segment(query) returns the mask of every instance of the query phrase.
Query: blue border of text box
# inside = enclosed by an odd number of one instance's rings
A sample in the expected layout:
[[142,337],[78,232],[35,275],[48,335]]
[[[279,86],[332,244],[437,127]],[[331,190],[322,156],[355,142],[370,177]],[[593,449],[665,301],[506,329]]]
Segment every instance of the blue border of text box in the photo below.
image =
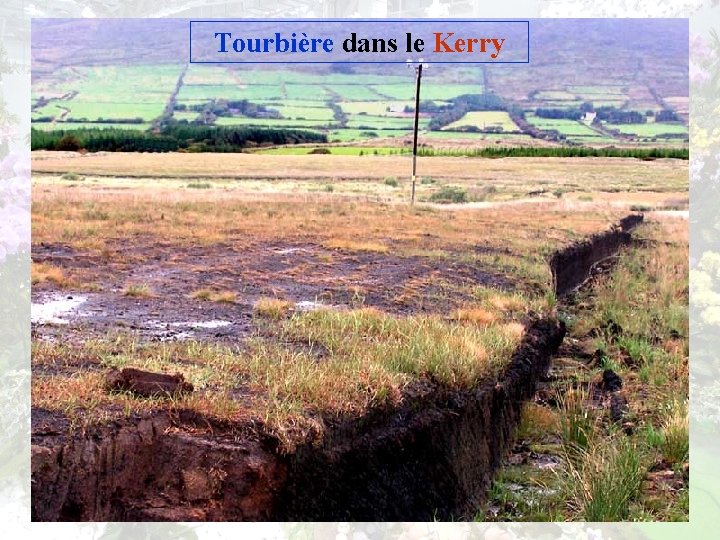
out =
[[428,60],[423,63],[430,64],[530,64],[530,20],[524,20],[449,19],[326,19],[309,18],[305,19],[217,19],[189,20],[189,63],[196,64],[325,64],[405,64],[406,60],[398,61],[299,61],[295,60],[279,61],[192,61],[192,23],[221,23],[264,22],[282,23],[313,22],[333,23],[340,22],[374,22],[378,23],[389,22],[463,22],[496,23],[519,23],[523,22],[527,24],[527,61],[461,61],[445,62]]

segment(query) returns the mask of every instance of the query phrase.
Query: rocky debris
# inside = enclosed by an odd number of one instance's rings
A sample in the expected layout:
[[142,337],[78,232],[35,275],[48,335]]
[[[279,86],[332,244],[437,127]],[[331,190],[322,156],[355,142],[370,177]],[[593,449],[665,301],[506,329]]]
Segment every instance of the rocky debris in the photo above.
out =
[[[613,422],[623,425],[623,429],[628,430],[623,422],[629,411],[628,399],[624,392],[621,391],[623,384],[622,378],[611,369],[604,369],[601,380],[593,385],[598,393],[595,398],[600,400],[604,408],[608,410],[610,418]],[[632,432],[633,427],[629,427],[629,431]]]
[[609,369],[605,369],[602,376],[601,389],[605,392],[616,392],[622,388],[622,380],[620,376],[616,374],[613,370]]
[[125,368],[120,371],[116,369],[111,369],[106,376],[106,389],[110,391],[129,391],[140,396],[146,397],[169,396],[184,392],[190,392],[194,390],[193,385],[185,380],[183,375],[179,373],[173,375],[140,370],[135,368]]
[[620,393],[613,393],[610,399],[609,409],[611,421],[618,423],[622,422],[629,410],[628,401],[624,395]]

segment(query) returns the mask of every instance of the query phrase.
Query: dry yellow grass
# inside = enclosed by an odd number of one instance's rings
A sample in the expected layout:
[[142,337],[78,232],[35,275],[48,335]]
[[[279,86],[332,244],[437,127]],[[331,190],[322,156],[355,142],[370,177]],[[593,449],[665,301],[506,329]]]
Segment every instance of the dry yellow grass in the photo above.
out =
[[520,422],[518,429],[518,437],[522,439],[530,439],[538,442],[548,437],[558,433],[560,428],[558,413],[549,407],[533,402],[527,402],[523,407]]
[[260,316],[275,320],[279,320],[287,315],[294,306],[293,302],[287,300],[275,298],[261,298],[256,301],[254,307],[255,313]]
[[33,262],[31,268],[31,284],[38,284],[46,282],[50,282],[62,288],[73,285],[73,281],[65,275],[63,269],[47,263],[37,263]]
[[378,242],[372,242],[359,240],[343,239],[333,238],[324,243],[325,247],[332,249],[340,249],[354,251],[376,252],[381,253],[386,253],[390,250],[385,244]]
[[497,317],[495,313],[479,307],[465,307],[457,310],[452,314],[451,318],[458,321],[465,322],[470,322],[480,326],[486,326],[496,321]]
[[[512,275],[531,276],[533,280],[549,281],[550,276],[544,261],[544,254],[579,237],[604,229],[624,213],[621,209],[576,212],[532,206],[450,211],[439,211],[367,202],[348,202],[340,198],[331,202],[304,202],[280,200],[250,201],[219,190],[208,200],[195,200],[194,193],[179,193],[170,189],[146,187],[127,191],[105,191],[102,186],[83,186],[71,189],[61,186],[44,186],[34,192],[32,229],[34,242],[63,243],[77,249],[103,256],[113,251],[118,238],[138,238],[148,243],[165,242],[180,246],[201,246],[227,242],[236,250],[258,241],[289,242],[310,241],[338,249],[453,259],[470,256],[475,263],[494,266]],[[89,203],[98,204],[107,215],[107,219],[87,222],[82,207]],[[487,251],[473,254],[476,246],[481,246]],[[503,249],[497,255],[492,248]]]
[[494,294],[487,299],[488,303],[498,310],[505,312],[508,311],[514,312],[524,310],[527,304],[520,298],[516,296],[503,295],[499,294]]
[[155,294],[148,284],[140,283],[132,283],[126,285],[123,290],[123,294],[126,296],[138,298],[152,298]]
[[227,290],[221,291],[215,290],[211,288],[203,288],[192,292],[189,296],[194,299],[225,303],[235,303],[237,300],[237,292]]
[[[224,154],[219,158],[217,154],[189,153],[185,154],[119,153],[99,153],[80,156],[76,154],[35,151],[33,155],[33,172],[61,174],[71,172],[86,175],[108,175],[120,177],[145,177],[250,178],[316,179],[375,178],[382,181],[389,176],[404,178],[409,176],[409,156],[355,156]],[[595,186],[609,185],[619,180],[640,185],[669,187],[677,185],[677,191],[687,190],[687,160],[659,160],[647,162],[629,158],[529,158],[481,159],[457,157],[420,157],[418,161],[418,169],[422,175],[435,178],[481,180],[491,185],[508,184],[527,186],[531,178],[542,179],[544,185],[576,187],[588,190]]]
[[[371,307],[343,312],[324,310],[296,314],[266,328],[263,336],[248,341],[242,349],[210,343],[186,342],[141,344],[128,337],[89,341],[81,348],[61,342],[34,343],[33,365],[53,366],[52,375],[36,375],[33,380],[33,406],[65,412],[75,422],[94,422],[114,416],[157,408],[191,408],[201,413],[228,420],[260,420],[288,444],[322,429],[318,414],[363,414],[371,407],[396,403],[402,398],[402,390],[414,380],[424,376],[458,388],[469,388],[485,377],[494,377],[505,364],[521,338],[500,325],[481,327],[451,324],[437,316],[395,317]],[[104,390],[102,376],[97,367],[124,367],[129,365],[152,371],[169,373],[182,372],[195,387],[195,392],[166,400],[136,398],[126,393],[110,393]],[[287,306],[277,299],[267,299],[265,304],[275,308]],[[76,369],[77,362],[92,369]],[[237,394],[246,395],[248,399],[237,399]]]
[[[63,243],[90,255],[113,258],[119,241],[182,247],[206,246],[221,243],[238,253],[256,244],[304,243],[335,249],[414,258],[483,265],[516,279],[550,284],[544,256],[553,249],[604,228],[626,212],[616,208],[571,210],[558,205],[440,210],[346,198],[336,193],[319,195],[266,193],[254,200],[222,175],[285,176],[323,185],[343,169],[360,179],[377,176],[380,180],[407,168],[407,158],[350,158],[311,160],[304,156],[187,155],[166,156],[115,154],[66,158],[37,153],[34,157],[35,171],[82,169],[89,176],[83,184],[68,188],[68,182],[42,176],[36,184],[33,205],[33,242]],[[234,420],[252,414],[279,431],[296,429],[307,432],[319,412],[331,414],[362,413],[370,407],[399,400],[407,383],[427,376],[457,387],[467,387],[500,369],[522,337],[523,325],[513,321],[537,299],[483,288],[453,321],[438,315],[396,317],[373,309],[290,314],[293,302],[275,298],[262,298],[255,307],[256,314],[265,318],[262,337],[249,341],[242,353],[212,344],[153,344],[141,347],[109,341],[93,349],[83,345],[92,362],[120,367],[125,362],[148,370],[183,371],[198,391],[171,404]],[[591,160],[468,160],[460,158],[432,158],[422,162],[429,175],[448,175],[471,183],[496,179],[527,184],[528,170],[555,182],[602,183],[612,176],[673,184],[683,170],[677,163]],[[35,405],[58,409],[107,406],[152,407],[155,403],[100,392],[100,380],[91,373],[69,376],[39,377],[33,382]],[[441,285],[432,273],[407,279],[395,301],[425,293],[425,285]],[[163,174],[214,178],[212,188],[200,190],[176,189],[188,179],[149,179]],[[209,288],[187,293],[199,300],[233,301],[232,292]],[[33,357],[35,363],[68,357],[69,351],[56,343]],[[138,179],[105,179],[94,185],[92,174],[138,174]],[[140,296],[154,294],[147,285],[129,285],[125,293]],[[90,219],[87,208],[102,208],[102,219]],[[230,397],[239,392],[249,396],[247,402]],[[329,264],[341,254],[323,255]],[[193,363],[177,363],[181,358],[194,358]],[[473,280],[462,286],[474,291]],[[358,305],[365,292],[357,289]],[[299,263],[296,274],[301,275],[305,267]],[[148,256],[141,249],[131,256]]]

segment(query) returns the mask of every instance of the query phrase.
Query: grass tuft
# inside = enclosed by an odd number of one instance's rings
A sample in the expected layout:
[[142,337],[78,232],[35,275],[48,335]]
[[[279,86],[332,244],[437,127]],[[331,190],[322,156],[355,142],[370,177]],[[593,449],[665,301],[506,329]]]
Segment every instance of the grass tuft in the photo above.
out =
[[576,506],[585,521],[599,522],[618,521],[626,519],[629,513],[630,504],[639,494],[645,473],[639,449],[633,442],[621,436],[616,438],[610,438],[583,451],[579,460],[570,462],[569,475],[569,489],[572,494],[572,504]]
[[578,388],[559,393],[558,399],[562,442],[565,452],[571,457],[588,449],[592,445],[597,434],[597,414],[590,407],[589,393],[587,389]]
[[31,281],[32,285],[48,282],[52,283],[62,288],[70,287],[73,283],[73,281],[65,275],[63,269],[47,263],[32,263],[31,270]]
[[662,440],[660,447],[664,460],[673,464],[681,463],[687,460],[689,455],[689,422],[687,401],[673,401],[672,405],[668,411],[662,425]]
[[497,320],[497,316],[492,312],[482,308],[476,307],[465,307],[457,310],[451,315],[451,319],[462,322],[470,322],[480,326],[486,326],[493,323]]
[[259,298],[254,307],[255,313],[259,316],[275,320],[279,320],[285,317],[290,311],[294,307],[294,303],[290,301],[276,298]]
[[198,300],[202,300],[215,302],[234,303],[237,301],[237,293],[233,291],[219,291],[209,288],[203,288],[192,292],[189,297]]
[[154,292],[152,290],[149,285],[143,283],[141,284],[129,284],[124,288],[123,293],[125,296],[139,298],[150,298],[154,296]]

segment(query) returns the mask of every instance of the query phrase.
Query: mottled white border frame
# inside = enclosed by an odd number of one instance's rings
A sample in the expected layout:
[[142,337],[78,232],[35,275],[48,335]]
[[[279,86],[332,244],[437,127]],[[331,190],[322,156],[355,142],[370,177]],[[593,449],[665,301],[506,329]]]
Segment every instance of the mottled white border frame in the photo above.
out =
[[[410,10],[397,11],[398,0],[327,0],[320,2],[289,0],[282,5],[260,0],[188,0],[157,2],[142,0],[69,0],[47,1],[5,0],[0,7],[0,412],[0,508],[4,537],[84,538],[199,538],[318,539],[359,540],[387,538],[409,540],[432,539],[592,538],[596,539],[717,538],[716,516],[720,513],[720,475],[713,459],[719,447],[720,391],[719,367],[715,365],[714,351],[720,349],[720,318],[701,301],[706,290],[692,291],[691,303],[691,522],[682,524],[598,524],[350,523],[244,523],[174,524],[30,523],[29,394],[30,385],[29,254],[30,180],[29,176],[30,78],[30,17],[246,17],[356,17],[419,16]],[[720,258],[718,206],[720,146],[720,42],[713,43],[712,31],[720,28],[719,0],[504,0],[500,2],[469,0],[460,8],[446,5],[451,0],[434,0],[425,17],[689,17],[691,26],[690,72],[691,80],[691,247],[692,289],[697,283],[695,276],[709,273],[716,252]],[[720,292],[720,271],[711,276],[711,290]]]

